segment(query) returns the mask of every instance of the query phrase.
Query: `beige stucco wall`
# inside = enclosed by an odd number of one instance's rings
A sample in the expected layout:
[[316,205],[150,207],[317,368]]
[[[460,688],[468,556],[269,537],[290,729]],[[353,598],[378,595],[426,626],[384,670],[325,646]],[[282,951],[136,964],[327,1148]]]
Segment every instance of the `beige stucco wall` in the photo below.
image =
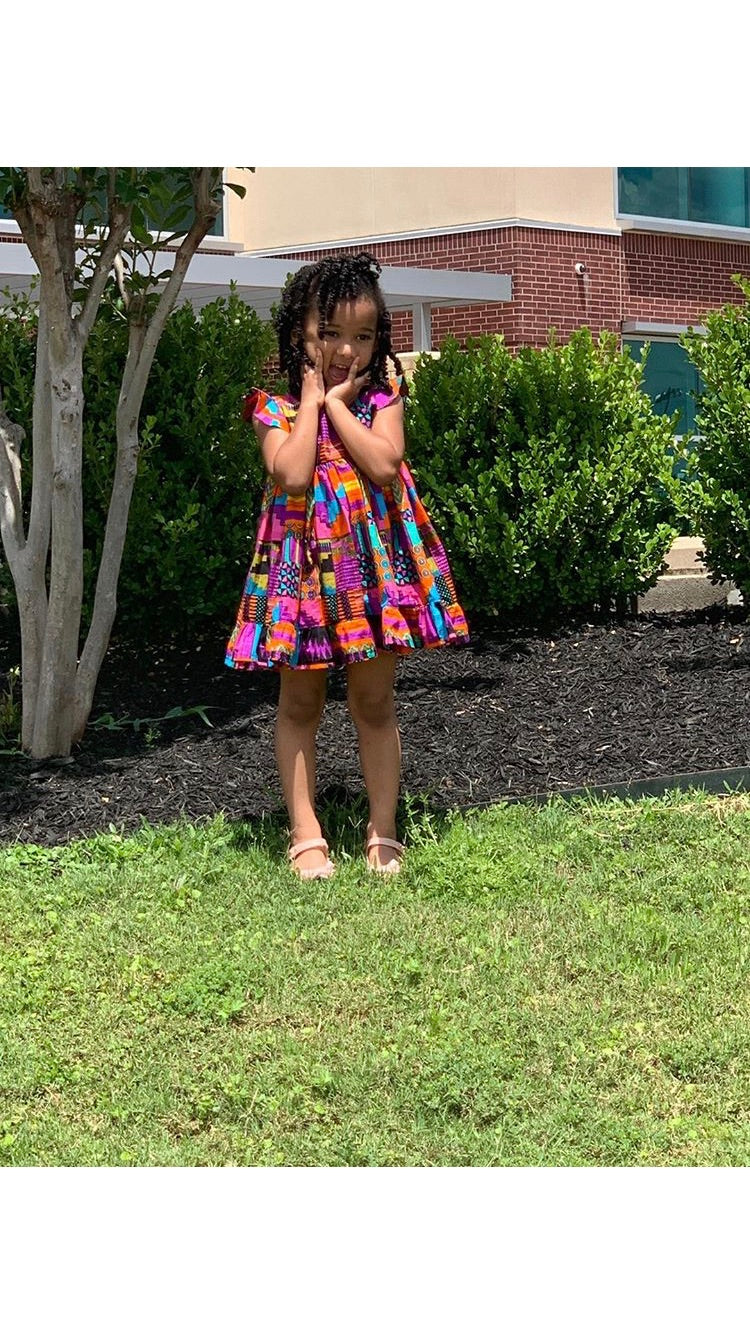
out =
[[614,167],[568,168],[515,168],[516,209],[514,216],[526,219],[601,229],[615,229],[614,206]]
[[247,186],[245,201],[229,196],[230,239],[242,242],[246,249],[259,250],[454,227],[514,218],[613,229],[613,168],[284,168],[258,167],[253,174],[230,169],[227,177]]

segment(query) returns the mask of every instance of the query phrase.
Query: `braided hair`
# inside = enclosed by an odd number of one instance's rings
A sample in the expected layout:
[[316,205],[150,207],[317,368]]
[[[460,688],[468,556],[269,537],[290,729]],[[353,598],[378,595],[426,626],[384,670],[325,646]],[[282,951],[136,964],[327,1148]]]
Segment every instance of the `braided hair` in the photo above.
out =
[[340,301],[351,301],[363,296],[371,298],[376,308],[377,318],[374,352],[368,369],[371,384],[384,388],[388,386],[387,357],[392,361],[398,375],[403,374],[401,363],[393,350],[391,340],[391,317],[378,282],[382,267],[368,251],[353,255],[336,255],[305,266],[290,277],[284,288],[280,305],[274,316],[274,325],[278,336],[280,369],[287,375],[290,391],[295,397],[300,397],[303,368],[312,364],[304,349],[305,323],[312,310],[317,311],[320,330],[332,319],[335,308]]

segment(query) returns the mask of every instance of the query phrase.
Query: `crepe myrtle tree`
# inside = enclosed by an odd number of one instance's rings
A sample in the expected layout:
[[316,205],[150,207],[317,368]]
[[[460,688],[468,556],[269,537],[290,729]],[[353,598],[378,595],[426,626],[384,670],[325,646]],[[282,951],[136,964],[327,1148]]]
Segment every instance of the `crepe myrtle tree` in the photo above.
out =
[[[224,187],[245,195],[244,187],[223,184],[221,168],[54,168],[0,168],[0,201],[16,220],[39,271],[39,312],[32,423],[30,496],[23,497],[24,431],[3,411],[0,365],[0,531],[17,598],[21,633],[22,747],[35,758],[65,757],[84,733],[116,613],[118,579],[139,455],[139,413],[158,342],[179,294],[190,261],[221,208]],[[83,354],[104,295],[115,302],[129,328],[116,415],[116,462],[91,620],[82,647],[83,547],[82,498]]]

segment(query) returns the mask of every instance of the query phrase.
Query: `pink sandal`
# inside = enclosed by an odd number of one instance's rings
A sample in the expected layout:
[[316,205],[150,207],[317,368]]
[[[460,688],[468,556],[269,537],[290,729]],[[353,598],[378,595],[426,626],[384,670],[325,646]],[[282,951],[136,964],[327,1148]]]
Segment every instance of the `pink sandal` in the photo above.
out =
[[[405,852],[405,846],[398,841],[385,837],[372,836],[366,844],[366,855],[369,869],[374,873],[385,874],[397,874],[401,869],[401,860]],[[394,850],[395,855],[384,865],[371,865],[369,858],[371,850],[381,847],[386,847]]]
[[[302,880],[326,879],[331,877],[335,871],[335,867],[328,856],[328,843],[322,838],[313,838],[315,839],[304,840],[290,847],[288,857],[295,874]],[[326,855],[326,862],[320,867],[298,869],[294,864],[297,857],[307,850],[322,850]]]

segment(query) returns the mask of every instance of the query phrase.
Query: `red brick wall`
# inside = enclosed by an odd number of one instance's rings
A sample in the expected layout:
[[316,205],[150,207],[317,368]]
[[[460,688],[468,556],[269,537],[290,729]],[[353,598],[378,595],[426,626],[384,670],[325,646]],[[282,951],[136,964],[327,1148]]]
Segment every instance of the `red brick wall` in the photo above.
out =
[[[623,320],[685,324],[700,323],[707,310],[742,299],[730,276],[736,272],[750,277],[750,244],[628,231],[617,235],[517,226],[396,240],[367,246],[384,265],[509,273],[512,285],[512,302],[453,308],[432,308],[433,348],[450,332],[462,342],[469,335],[501,331],[511,347],[544,344],[553,325],[563,341],[577,328],[587,324],[596,334],[604,328],[620,332]],[[411,311],[394,312],[394,347],[406,351],[413,348]],[[328,250],[288,252],[286,257],[313,260],[335,252]],[[576,275],[574,265],[582,261],[588,270],[585,279]],[[24,243],[18,234],[3,234],[2,240]],[[347,246],[340,251],[356,251],[360,246]]]
[[[469,307],[432,308],[433,348],[450,332],[462,342],[469,335],[502,331],[511,347],[544,344],[553,325],[564,342],[576,328],[586,325],[596,334],[605,328],[619,333],[624,320],[685,324],[700,323],[707,310],[742,299],[730,276],[738,272],[750,277],[750,244],[631,232],[616,235],[516,226],[375,243],[367,246],[384,265],[509,273],[512,284],[512,302]],[[406,351],[413,347],[411,312],[394,313],[394,346]],[[288,252],[287,257],[311,260],[333,253],[329,250]],[[574,267],[579,261],[586,265],[586,276],[578,277]],[[361,247],[341,246],[341,252],[353,252]]]
[[700,322],[703,314],[728,302],[739,303],[742,298],[736,285],[731,282],[731,275],[738,273],[750,278],[750,245],[682,237],[625,233],[622,240],[623,290],[624,318],[685,324]]

